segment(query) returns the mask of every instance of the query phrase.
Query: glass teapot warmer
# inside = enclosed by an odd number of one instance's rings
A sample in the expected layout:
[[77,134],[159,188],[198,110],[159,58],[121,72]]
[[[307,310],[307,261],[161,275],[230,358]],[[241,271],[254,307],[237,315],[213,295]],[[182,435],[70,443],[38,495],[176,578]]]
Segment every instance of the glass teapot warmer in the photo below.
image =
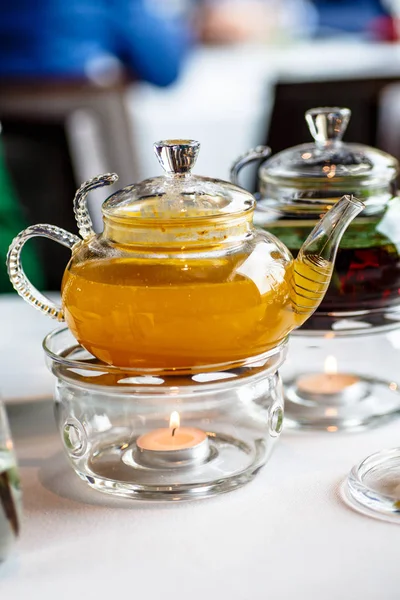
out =
[[[400,380],[398,376],[400,303],[400,199],[397,194],[396,180],[399,170],[396,159],[381,151],[358,144],[348,144],[341,141],[351,115],[349,109],[328,107],[308,110],[305,116],[315,142],[290,148],[266,160],[260,167],[255,224],[277,235],[296,256],[302,240],[322,214],[329,213],[343,193],[354,194],[365,202],[365,209],[350,225],[343,237],[338,251],[330,285],[324,298],[314,313],[299,329],[292,332],[288,357],[281,371],[285,395],[285,421],[288,426],[298,429],[335,431],[360,429],[378,424],[400,411]],[[267,157],[268,149],[260,146],[240,158],[232,168],[231,180],[237,184],[239,172],[247,163]]]
[[108,494],[139,500],[187,500],[203,498],[236,489],[251,480],[268,459],[281,432],[283,420],[283,402],[282,385],[277,370],[285,358],[286,342],[273,350],[261,361],[253,361],[238,369],[199,372],[194,375],[178,376],[155,376],[104,364],[80,346],[66,327],[48,334],[44,342],[47,365],[56,378],[55,401],[56,421],[69,462],[79,477],[93,488]]
[[324,430],[329,432],[362,430],[383,423],[398,413],[400,409],[400,382],[398,366],[400,359],[400,328],[395,324],[390,327],[374,328],[367,333],[356,329],[344,331],[312,332],[295,333],[290,340],[288,356],[280,371],[284,383],[285,405],[285,425],[294,429],[315,430]]

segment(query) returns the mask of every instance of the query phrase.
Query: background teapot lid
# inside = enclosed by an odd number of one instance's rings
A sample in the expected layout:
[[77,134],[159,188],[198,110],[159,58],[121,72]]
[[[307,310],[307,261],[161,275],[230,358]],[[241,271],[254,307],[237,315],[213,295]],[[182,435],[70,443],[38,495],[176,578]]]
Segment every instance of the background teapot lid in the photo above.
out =
[[199,142],[192,140],[167,140],[154,143],[154,151],[166,175],[148,179],[136,184],[129,185],[110,196],[103,204],[103,214],[118,219],[133,219],[158,220],[207,218],[217,216],[227,216],[253,210],[255,203],[253,195],[245,190],[229,182],[210,178],[193,175],[191,171],[196,161],[200,147]]
[[303,189],[307,178],[311,185],[316,185],[333,187],[337,184],[343,186],[344,180],[348,179],[353,191],[355,184],[375,186],[390,183],[398,174],[398,161],[390,155],[377,149],[365,145],[342,142],[342,138],[350,120],[351,112],[348,108],[327,107],[309,109],[305,115],[308,126],[315,143],[307,143],[287,149],[273,156],[262,164],[259,173],[261,181],[274,183],[278,186],[278,180],[291,180],[294,187],[296,180]]

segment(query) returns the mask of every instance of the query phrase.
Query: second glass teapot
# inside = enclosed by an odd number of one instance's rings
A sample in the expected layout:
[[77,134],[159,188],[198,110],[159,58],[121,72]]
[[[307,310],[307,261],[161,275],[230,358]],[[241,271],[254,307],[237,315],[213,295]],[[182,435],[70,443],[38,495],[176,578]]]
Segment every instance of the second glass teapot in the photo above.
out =
[[[378,149],[360,144],[342,141],[351,115],[350,109],[337,107],[321,107],[308,110],[305,117],[314,140],[279,152],[263,162],[258,171],[258,197],[254,220],[256,225],[273,233],[281,239],[296,257],[305,238],[322,215],[331,211],[344,193],[353,194],[364,201],[365,209],[346,231],[339,249],[331,283],[324,299],[312,319],[303,328],[319,331],[347,327],[351,320],[360,327],[389,325],[398,320],[400,276],[400,200],[397,188],[399,165],[394,157]],[[265,158],[268,149],[261,147],[247,153],[236,162],[232,170],[232,181],[237,184],[239,171],[247,163]]]
[[[254,198],[250,193],[230,183],[190,174],[199,150],[199,144],[191,140],[167,140],[155,144],[155,153],[167,174],[126,187],[110,196],[102,206],[104,229],[99,235],[94,232],[86,204],[87,192],[97,187],[114,183],[118,179],[115,174],[102,175],[83,184],[75,196],[74,209],[81,238],[55,226],[39,225],[29,227],[16,237],[9,249],[8,268],[11,282],[24,299],[53,318],[66,322],[79,343],[96,357],[106,363],[147,372],[182,372],[200,367],[229,368],[245,364],[248,359],[262,355],[282,342],[291,330],[302,325],[318,306],[328,287],[338,244],[347,225],[363,209],[363,203],[347,195],[329,211],[308,237],[295,260],[285,246],[272,234],[256,229],[253,224]],[[34,288],[25,276],[20,259],[22,247],[30,237],[45,236],[71,248],[72,256],[62,280],[62,307],[56,305]]]

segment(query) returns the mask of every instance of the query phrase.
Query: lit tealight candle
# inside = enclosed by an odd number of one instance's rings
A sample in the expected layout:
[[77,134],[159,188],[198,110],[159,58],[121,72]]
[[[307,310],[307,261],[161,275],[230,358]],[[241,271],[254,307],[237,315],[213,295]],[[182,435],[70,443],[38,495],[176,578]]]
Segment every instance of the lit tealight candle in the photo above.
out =
[[304,375],[297,380],[297,387],[298,391],[301,395],[316,396],[322,397],[340,395],[345,396],[352,395],[352,391],[356,392],[360,386],[360,378],[354,375],[337,373],[337,359],[333,356],[329,356],[325,359],[324,368],[324,373]]
[[209,455],[210,450],[207,434],[202,430],[192,427],[180,427],[180,420],[179,413],[174,411],[171,415],[170,419],[169,428],[162,428],[151,431],[139,437],[136,442],[138,453],[138,458],[141,463],[147,466],[157,468],[167,467],[186,466],[195,463],[204,462]]

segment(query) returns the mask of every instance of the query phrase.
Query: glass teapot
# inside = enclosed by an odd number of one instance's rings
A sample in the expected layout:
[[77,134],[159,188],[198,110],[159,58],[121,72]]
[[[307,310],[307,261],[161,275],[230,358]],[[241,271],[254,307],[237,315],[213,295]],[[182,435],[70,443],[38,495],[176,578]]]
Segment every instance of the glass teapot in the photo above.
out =
[[[155,144],[155,152],[166,174],[128,186],[111,195],[102,205],[104,231],[97,235],[93,230],[85,199],[89,191],[117,180],[116,174],[101,175],[83,184],[74,198],[74,210],[81,238],[52,225],[30,226],[16,237],[9,249],[8,266],[10,280],[17,291],[26,301],[58,321],[65,321],[78,342],[96,357],[106,363],[146,371],[166,371],[179,372],[203,365],[221,369],[242,365],[251,357],[262,355],[282,342],[291,330],[303,324],[320,303],[329,284],[336,251],[344,230],[364,206],[356,199],[347,195],[330,210],[303,244],[295,261],[285,246],[272,234],[256,229],[253,224],[254,198],[250,193],[230,183],[190,174],[199,152],[199,143],[191,140],[167,140]],[[22,268],[20,256],[23,245],[32,236],[45,236],[70,248],[72,253],[62,281],[62,307],[55,304],[36,290],[27,279]]]
[[[307,110],[305,117],[314,141],[287,149],[267,159],[259,169],[259,191],[254,221],[256,225],[277,235],[296,257],[304,240],[321,216],[330,212],[344,193],[356,195],[366,204],[362,214],[354,220],[346,232],[339,248],[330,286],[323,300],[313,316],[303,327],[310,329],[323,330],[344,326],[351,319],[360,326],[383,325],[393,319],[400,306],[400,200],[397,195],[396,179],[399,171],[398,161],[388,154],[372,147],[341,141],[352,113],[347,108],[326,107]],[[264,147],[258,147],[239,159],[232,168],[231,179],[237,184],[240,168],[252,161],[264,158],[268,150]]]

